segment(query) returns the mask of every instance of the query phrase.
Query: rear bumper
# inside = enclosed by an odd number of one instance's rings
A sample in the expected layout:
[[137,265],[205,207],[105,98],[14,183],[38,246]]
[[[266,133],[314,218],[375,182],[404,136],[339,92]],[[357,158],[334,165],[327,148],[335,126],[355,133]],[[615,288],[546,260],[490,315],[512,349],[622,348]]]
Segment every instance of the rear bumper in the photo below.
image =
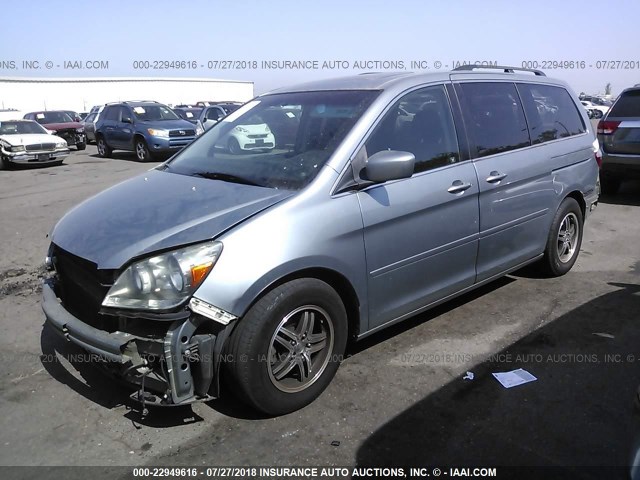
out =
[[43,284],[42,307],[48,324],[66,340],[80,347],[91,354],[90,360],[100,363],[113,374],[131,385],[142,386],[146,383],[133,398],[161,406],[183,405],[199,401],[206,401],[219,396],[218,374],[221,362],[221,351],[231,326],[223,327],[214,322],[219,328],[216,333],[196,334],[196,330],[209,319],[193,314],[188,319],[169,322],[165,338],[145,338],[122,331],[108,332],[89,325],[73,315],[61,304],[55,292],[55,280],[49,279]]
[[613,154],[604,152],[602,158],[602,163],[601,170],[604,175],[617,176],[623,176],[640,177],[640,155],[626,154]]

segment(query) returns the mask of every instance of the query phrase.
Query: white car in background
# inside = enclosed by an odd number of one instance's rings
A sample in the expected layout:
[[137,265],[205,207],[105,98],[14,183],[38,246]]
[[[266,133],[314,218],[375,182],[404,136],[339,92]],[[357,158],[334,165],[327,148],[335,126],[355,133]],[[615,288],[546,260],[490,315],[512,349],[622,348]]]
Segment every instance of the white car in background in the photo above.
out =
[[[268,124],[261,118],[254,116],[249,118],[243,124],[237,125],[223,135],[216,144],[216,147],[223,149],[235,155],[251,151],[269,151],[274,149],[276,144],[276,139]],[[221,121],[226,122],[226,118],[232,118],[229,116],[224,119],[215,121],[214,125]]]
[[592,118],[602,118],[609,110],[609,106],[602,105],[598,105],[590,101],[585,100],[581,100],[582,105],[586,108],[588,112],[591,111],[592,113]]
[[27,120],[0,121],[0,170],[13,165],[57,165],[62,163],[64,158],[69,154],[69,149],[66,141],[62,138],[48,133],[46,129],[35,121]]

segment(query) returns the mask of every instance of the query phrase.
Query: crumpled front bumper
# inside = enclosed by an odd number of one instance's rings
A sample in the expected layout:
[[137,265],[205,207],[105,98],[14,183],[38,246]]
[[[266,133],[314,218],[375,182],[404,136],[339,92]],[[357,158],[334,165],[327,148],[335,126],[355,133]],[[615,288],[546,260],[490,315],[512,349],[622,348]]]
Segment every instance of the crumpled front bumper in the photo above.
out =
[[1,153],[4,158],[11,163],[16,164],[45,164],[58,162],[68,156],[70,152],[68,148],[52,151],[8,152],[2,149]]
[[131,384],[141,387],[139,392],[131,397],[140,401],[143,397],[146,403],[164,406],[180,405],[201,401],[206,401],[219,396],[219,372],[222,361],[222,349],[232,325],[223,325],[196,314],[191,314],[188,318],[164,323],[168,325],[164,338],[151,338],[122,331],[109,332],[93,327],[71,314],[60,302],[55,291],[55,281],[48,279],[43,285],[42,307],[48,324],[68,341],[77,345],[91,354],[91,359],[99,362],[113,374]]

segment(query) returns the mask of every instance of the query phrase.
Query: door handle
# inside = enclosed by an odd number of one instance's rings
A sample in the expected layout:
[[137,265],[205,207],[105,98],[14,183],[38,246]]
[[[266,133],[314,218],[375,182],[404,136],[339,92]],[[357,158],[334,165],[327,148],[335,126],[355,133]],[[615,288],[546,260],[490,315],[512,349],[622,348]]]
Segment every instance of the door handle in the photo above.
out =
[[492,171],[488,177],[487,176],[486,181],[489,183],[497,183],[507,177],[507,174],[498,172],[499,171]]
[[466,183],[459,180],[457,180],[452,183],[452,185],[446,190],[450,193],[456,194],[457,193],[461,193],[470,188],[471,187],[471,183]]

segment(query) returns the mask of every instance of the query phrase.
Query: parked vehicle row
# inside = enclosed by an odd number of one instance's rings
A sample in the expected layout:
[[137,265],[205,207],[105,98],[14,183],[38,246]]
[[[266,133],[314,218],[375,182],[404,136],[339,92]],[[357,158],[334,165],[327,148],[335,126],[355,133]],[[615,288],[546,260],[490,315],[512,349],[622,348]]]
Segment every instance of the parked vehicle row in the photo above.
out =
[[[538,72],[514,73],[523,69],[500,67],[504,72],[477,72],[469,65],[447,73],[383,73],[320,81],[263,94],[213,125],[204,135],[157,167],[94,196],[66,214],[53,229],[46,263],[53,274],[43,287],[43,308],[49,325],[69,340],[104,360],[101,365],[139,389],[133,398],[162,407],[209,400],[233,390],[240,399],[271,416],[290,412],[309,404],[327,387],[338,368],[349,338],[360,339],[535,261],[550,276],[566,275],[579,257],[584,222],[598,202],[599,148],[587,114],[566,84]],[[157,136],[162,121],[175,122],[161,106],[147,102],[123,102],[106,106],[96,127],[99,149],[108,122],[114,122],[111,143],[126,130],[148,150],[158,137],[165,143],[180,137],[171,126]],[[238,152],[231,146],[241,133],[248,142]]]

